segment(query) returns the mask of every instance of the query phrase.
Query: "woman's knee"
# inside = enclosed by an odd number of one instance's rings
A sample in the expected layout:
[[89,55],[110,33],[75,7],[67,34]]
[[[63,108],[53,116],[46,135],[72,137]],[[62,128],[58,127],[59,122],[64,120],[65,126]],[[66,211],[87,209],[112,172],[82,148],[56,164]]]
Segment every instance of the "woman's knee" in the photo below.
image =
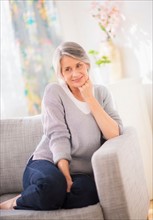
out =
[[63,208],[68,209],[75,208],[79,208],[84,207],[98,203],[99,199],[98,198],[96,187],[94,181],[94,179],[89,176],[85,175],[75,175],[71,178],[73,179],[73,184],[71,190],[71,192],[67,194],[67,195]]
[[64,176],[57,179],[52,177],[48,177],[42,178],[37,181],[37,186],[39,191],[40,199],[40,209],[45,210],[49,210],[58,209],[62,206],[65,199],[66,193],[66,181]]
[[87,175],[81,175],[79,176],[75,178],[74,177],[74,181],[72,187],[72,192],[75,193],[79,194],[84,197],[85,196],[86,198],[86,196],[94,200],[94,201],[98,201],[97,189],[96,188],[95,182],[93,178]]
[[94,179],[87,175],[76,175],[73,177],[73,181],[74,185],[75,186],[79,189],[83,191],[90,190],[90,189],[92,190],[96,188],[95,184]]

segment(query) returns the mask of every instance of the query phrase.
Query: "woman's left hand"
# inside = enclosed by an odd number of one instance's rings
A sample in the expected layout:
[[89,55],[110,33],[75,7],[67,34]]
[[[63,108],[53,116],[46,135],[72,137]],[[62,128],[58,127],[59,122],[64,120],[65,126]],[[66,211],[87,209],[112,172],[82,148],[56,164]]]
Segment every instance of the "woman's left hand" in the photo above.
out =
[[88,78],[84,85],[80,87],[79,88],[80,92],[82,96],[85,101],[86,102],[87,102],[91,99],[93,98],[93,86],[91,80]]

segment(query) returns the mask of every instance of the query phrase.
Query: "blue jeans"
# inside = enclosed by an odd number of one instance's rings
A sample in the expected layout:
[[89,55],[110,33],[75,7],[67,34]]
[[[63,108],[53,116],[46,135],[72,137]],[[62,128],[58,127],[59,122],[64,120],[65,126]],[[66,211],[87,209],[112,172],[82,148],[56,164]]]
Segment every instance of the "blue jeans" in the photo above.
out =
[[91,205],[98,203],[98,197],[94,180],[95,179],[91,176],[83,174],[76,174],[71,176],[72,178],[73,184],[71,188],[71,192],[67,193],[66,191],[67,187],[66,179],[59,169],[52,163],[46,160],[30,160],[25,169],[23,177],[23,191],[20,196],[17,200],[17,205],[14,209],[21,209],[44,210],[54,210],[62,208],[67,209],[75,208],[79,208]]

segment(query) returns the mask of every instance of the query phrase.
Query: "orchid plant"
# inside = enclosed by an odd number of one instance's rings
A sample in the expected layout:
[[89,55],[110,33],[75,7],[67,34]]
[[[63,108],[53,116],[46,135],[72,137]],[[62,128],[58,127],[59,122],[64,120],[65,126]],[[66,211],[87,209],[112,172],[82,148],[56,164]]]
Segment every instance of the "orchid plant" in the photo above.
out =
[[[98,24],[103,32],[104,34],[105,41],[107,41],[114,38],[115,36],[121,21],[123,17],[122,16],[119,9],[114,2],[109,0],[106,0],[101,2],[97,1],[92,2],[92,8],[91,6],[92,15],[98,22]],[[90,50],[88,54],[93,55],[94,59],[96,60],[96,64],[99,66],[103,64],[107,64],[111,62],[111,61],[108,56],[106,56],[104,55],[99,57],[99,52],[95,50]]]
[[96,1],[92,3],[92,12],[93,10],[92,16],[97,20],[99,25],[101,29],[105,34],[106,39],[114,38],[116,36],[116,32],[117,32],[119,26],[122,19],[123,18],[121,13],[119,9],[116,4],[117,4],[116,2],[108,0],[106,0],[102,2],[98,2]]

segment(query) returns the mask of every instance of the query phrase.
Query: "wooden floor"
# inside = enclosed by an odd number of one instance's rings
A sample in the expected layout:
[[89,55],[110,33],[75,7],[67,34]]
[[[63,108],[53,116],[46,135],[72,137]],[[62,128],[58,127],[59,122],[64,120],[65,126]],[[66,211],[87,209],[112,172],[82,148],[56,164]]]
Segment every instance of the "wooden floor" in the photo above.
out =
[[150,206],[148,214],[148,220],[153,220],[153,200],[151,200],[150,205]]

